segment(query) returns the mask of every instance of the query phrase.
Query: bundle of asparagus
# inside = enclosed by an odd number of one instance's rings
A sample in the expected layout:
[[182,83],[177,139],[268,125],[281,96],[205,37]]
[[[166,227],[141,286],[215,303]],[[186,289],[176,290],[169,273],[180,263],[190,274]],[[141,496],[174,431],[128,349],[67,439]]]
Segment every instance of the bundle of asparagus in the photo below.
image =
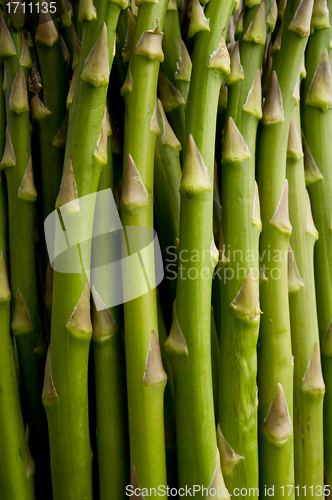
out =
[[330,496],[332,474],[332,167],[331,0],[154,0],[0,1],[0,192],[0,498],[4,500],[54,500],[197,497],[203,499]]

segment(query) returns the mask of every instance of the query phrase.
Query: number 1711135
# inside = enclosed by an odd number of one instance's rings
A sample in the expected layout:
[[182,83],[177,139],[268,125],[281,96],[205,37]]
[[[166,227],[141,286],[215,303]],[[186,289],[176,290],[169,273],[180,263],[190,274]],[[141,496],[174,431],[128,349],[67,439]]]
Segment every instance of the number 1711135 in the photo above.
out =
[[8,13],[16,13],[18,8],[23,9],[23,13],[30,14],[34,11],[38,13],[44,13],[44,14],[48,13],[55,14],[57,9],[56,8],[56,1],[46,2],[29,2],[31,3],[11,1],[6,4],[8,9]]

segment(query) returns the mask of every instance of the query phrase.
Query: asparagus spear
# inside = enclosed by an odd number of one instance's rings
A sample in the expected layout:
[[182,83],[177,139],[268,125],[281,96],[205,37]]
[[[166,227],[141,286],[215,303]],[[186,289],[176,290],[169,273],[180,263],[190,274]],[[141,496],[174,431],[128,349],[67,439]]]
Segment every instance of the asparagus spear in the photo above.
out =
[[[22,396],[26,419],[30,427],[31,449],[37,465],[37,486],[45,493],[48,489],[49,464],[48,440],[46,419],[41,402],[41,398],[46,349],[45,341],[42,334],[37,286],[34,239],[34,204],[37,194],[34,184],[32,163],[29,108],[27,92],[27,76],[32,63],[28,46],[22,28],[19,8],[16,16],[11,15],[10,22],[13,27],[7,27],[4,17],[1,16],[0,51],[5,63],[5,76],[3,87],[5,91],[7,124],[5,148],[0,167],[5,170],[8,194],[9,232],[10,269],[13,303],[12,330],[15,335],[22,377]],[[24,241],[24,250],[21,246]]]
[[[204,13],[198,1],[193,3],[191,15],[190,34],[195,36],[195,46],[186,120],[186,154],[180,190],[181,196],[179,261],[176,296],[173,311],[173,322],[171,332],[165,347],[172,364],[175,386],[175,396],[179,481],[180,487],[202,485],[205,489],[220,487],[226,495],[220,464],[220,459],[216,441],[212,385],[211,362],[211,295],[212,273],[218,258],[218,253],[214,243],[212,227],[214,160],[214,141],[219,93],[222,80],[229,72],[229,59],[223,35],[234,5],[232,1],[222,3],[211,0]],[[198,498],[204,498],[210,493],[200,490]]]
[[[69,122],[62,182],[55,207],[61,210],[62,220],[72,241],[78,236],[78,241],[85,237],[89,243],[80,246],[83,269],[70,269],[75,275],[54,271],[51,335],[51,343],[45,373],[43,401],[49,423],[53,489],[53,494],[58,499],[92,498],[92,468],[89,432],[87,378],[89,348],[92,331],[90,315],[90,288],[87,274],[90,267],[91,243],[94,209],[93,200],[87,205],[78,198],[96,193],[102,166],[107,162],[107,122],[104,113],[109,72],[112,65],[115,30],[120,10],[127,5],[121,2],[80,1],[78,14],[82,27],[82,44],[79,58],[67,100],[69,108]],[[55,235],[57,244],[62,234],[61,225]],[[73,264],[69,255],[67,264]],[[62,207],[68,203],[70,208]]]
[[161,64],[161,70],[158,89],[161,101],[168,116],[171,126],[183,146],[185,127],[185,103],[187,102],[191,72],[191,61],[186,47],[181,37],[178,9],[174,0],[169,0],[165,21],[163,44],[163,49],[165,56],[164,60]]
[[[167,0],[159,0],[155,3],[139,1],[138,13],[127,77],[122,90],[125,100],[124,174],[121,201],[121,220],[126,231],[129,226],[138,226],[135,237],[130,243],[135,246],[130,252],[141,251],[149,242],[145,239],[146,232],[143,228],[153,228],[153,202],[154,154],[156,138],[160,131],[157,119],[156,100],[157,82],[159,66],[164,57],[161,46],[162,40],[162,32],[167,6]],[[138,286],[142,286],[140,296],[124,304],[124,315],[130,446],[131,486],[150,488],[166,487],[163,399],[166,377],[162,364],[158,339],[158,325],[156,291],[153,287],[154,273],[154,254],[152,249],[146,259],[145,266],[146,276],[152,280],[150,288],[146,288],[146,279],[143,275]],[[141,263],[137,260],[130,272],[124,267],[124,284],[142,274]]]
[[[66,64],[63,55],[60,36],[49,12],[45,14],[39,14],[38,23],[36,18],[34,28],[35,43],[39,66],[41,74],[42,90],[41,94],[34,92],[31,98],[31,106],[32,118],[38,122],[40,150],[41,182],[41,193],[43,204],[43,215],[44,219],[53,211],[61,182],[62,169],[66,136],[66,125],[65,121],[66,113],[66,98],[68,91],[68,80]],[[39,2],[35,0],[34,5],[34,14],[36,14],[36,3],[39,9]]]
[[292,345],[292,351],[294,358],[294,446],[295,484],[299,486],[298,497],[303,499],[313,487],[316,497],[323,497],[324,490],[323,475],[324,468],[323,447],[323,398],[325,389],[321,371],[318,327],[316,307],[314,277],[312,270],[314,244],[317,238],[317,232],[311,221],[310,207],[307,203],[303,163],[303,154],[300,139],[300,118],[299,103],[294,109],[289,132],[287,155],[287,177],[289,184],[289,215],[292,228],[288,262],[289,299]]
[[263,1],[259,7],[254,6],[244,12],[244,32],[240,45],[236,44],[233,50],[232,71],[226,82],[229,86],[227,111],[229,115],[224,141],[222,161],[222,227],[227,263],[219,268],[222,272],[221,281],[221,312],[220,353],[219,438],[222,467],[227,487],[232,491],[239,486],[253,489],[253,496],[258,497],[257,384],[257,361],[256,348],[258,337],[260,312],[258,295],[259,273],[258,243],[261,227],[258,192],[255,188],[255,153],[257,124],[262,115],[261,104],[261,78],[260,69],[262,64],[265,40],[265,5]]
[[[34,500],[34,477],[35,465],[25,441],[25,435],[24,424],[20,402],[19,387],[16,368],[13,342],[10,331],[11,313],[11,293],[9,284],[8,269],[7,234],[7,202],[4,183],[4,174],[0,173],[0,337],[1,341],[0,358],[0,425],[1,429],[0,438],[0,497],[5,500]],[[1,91],[0,100],[0,154],[3,153],[5,142],[6,112],[4,95]],[[0,61],[0,87],[3,83],[3,61]]]
[[319,333],[321,343],[323,375],[326,387],[326,392],[324,400],[324,448],[325,468],[327,480],[331,487],[332,478],[332,456],[331,449],[332,443],[331,434],[328,430],[332,417],[332,371],[331,354],[329,347],[331,335],[332,307],[332,279],[331,270],[332,256],[331,233],[332,202],[331,193],[332,186],[331,147],[330,130],[332,126],[332,109],[330,44],[331,34],[329,15],[331,16],[332,4],[328,2],[329,13],[324,3],[320,9],[321,3],[317,2],[315,8],[317,16],[313,16],[313,27],[314,31],[310,38],[306,53],[306,62],[307,76],[303,83],[302,94],[302,125],[305,138],[304,143],[306,182],[311,201],[314,223],[318,231],[319,238],[315,246],[315,276]]
[[[261,286],[261,307],[262,311],[259,344],[258,372],[259,420],[260,431],[259,450],[260,486],[263,497],[267,496],[266,488],[274,487],[275,498],[283,498],[282,487],[294,484],[293,443],[292,417],[293,413],[293,373],[288,300],[287,254],[291,227],[288,215],[288,184],[285,180],[287,143],[290,121],[295,102],[294,94],[309,33],[312,8],[312,0],[302,0],[302,2],[290,1],[287,5],[283,16],[281,38],[281,48],[273,52],[272,74],[264,105],[262,123],[258,145],[258,183],[260,196],[262,223],[263,228],[260,243],[260,250],[263,271],[267,279]],[[290,499],[295,497],[294,488],[290,493]]]
[[[95,289],[93,289],[94,302],[92,311],[93,333],[92,339],[93,345],[96,403],[96,426],[97,442],[100,498],[105,500],[111,497],[115,499],[122,499],[125,488],[129,480],[128,435],[124,355],[121,325],[121,312],[119,306],[114,306],[108,309]],[[113,175],[112,138],[110,123],[108,129],[108,139],[107,164],[103,167],[99,181],[98,191],[114,189]],[[92,250],[93,260],[97,260],[99,256],[106,255],[106,262],[119,260],[122,256],[116,245],[110,240],[108,245],[102,244],[98,246],[98,240],[94,241]],[[97,205],[95,215],[94,226],[94,232],[103,218]],[[117,283],[113,281],[107,286],[118,287]],[[98,198],[97,204],[101,202]]]

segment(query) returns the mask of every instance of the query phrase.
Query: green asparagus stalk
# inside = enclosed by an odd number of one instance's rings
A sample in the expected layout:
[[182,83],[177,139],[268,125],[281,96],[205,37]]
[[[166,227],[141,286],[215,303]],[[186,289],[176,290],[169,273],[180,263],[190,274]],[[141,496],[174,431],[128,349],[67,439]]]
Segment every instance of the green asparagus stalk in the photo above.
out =
[[324,492],[323,421],[323,400],[325,388],[321,371],[319,341],[314,278],[312,268],[314,245],[317,238],[317,232],[311,221],[310,205],[308,205],[305,183],[302,148],[300,138],[300,116],[299,105],[295,105],[289,132],[287,155],[287,168],[286,172],[289,185],[289,214],[292,230],[288,260],[288,282],[292,345],[294,360],[294,443],[295,484],[300,487],[297,496],[304,499],[312,487],[316,497],[323,497]]
[[4,59],[5,75],[3,86],[5,92],[7,124],[5,148],[0,167],[5,170],[8,194],[10,270],[11,284],[13,296],[13,312],[11,325],[16,341],[22,377],[22,396],[26,420],[29,424],[31,440],[31,450],[37,465],[37,487],[45,491],[49,475],[49,460],[47,426],[41,398],[46,349],[45,341],[42,334],[35,262],[34,229],[34,204],[37,194],[34,184],[31,154],[31,144],[29,106],[27,92],[27,81],[28,71],[31,67],[31,57],[22,28],[19,9],[16,16],[10,16],[11,27],[7,28],[4,16],[1,16],[0,53]]
[[233,2],[220,2],[211,0],[204,13],[198,1],[193,3],[191,15],[190,34],[195,37],[192,78],[189,93],[186,120],[186,151],[181,187],[180,240],[176,297],[173,309],[173,325],[165,347],[171,361],[175,383],[175,395],[179,481],[180,487],[202,485],[206,490],[197,492],[199,498],[209,497],[208,489],[220,487],[219,495],[227,496],[220,467],[220,458],[216,440],[211,365],[211,290],[213,270],[218,260],[218,252],[214,244],[212,223],[213,207],[214,143],[219,93],[222,80],[229,72],[229,58],[223,35],[233,7]]
[[241,42],[235,45],[231,58],[231,73],[225,81],[229,86],[227,111],[229,115],[224,141],[222,161],[222,227],[225,251],[228,262],[220,266],[221,275],[221,315],[222,319],[220,337],[219,430],[219,440],[222,468],[226,484],[230,491],[239,486],[252,489],[254,499],[258,497],[258,447],[257,424],[257,360],[256,347],[258,338],[260,313],[258,293],[259,275],[259,265],[258,250],[261,225],[258,192],[255,188],[255,158],[256,136],[258,122],[262,115],[261,102],[261,70],[265,40],[265,5],[263,1],[259,7],[254,6],[244,11],[244,32]]
[[[115,499],[122,499],[125,488],[129,480],[129,456],[125,375],[125,365],[121,324],[121,312],[119,306],[114,306],[108,309],[100,297],[96,289],[92,289],[94,301],[92,312],[93,332],[93,349],[96,402],[96,425],[100,498],[107,499],[111,497]],[[112,136],[110,124],[108,124],[108,140],[107,163],[103,168],[99,179],[98,192],[110,188],[114,194],[112,143]],[[121,254],[110,239],[110,245],[98,244],[96,239],[92,249],[94,259],[98,259],[98,254],[107,254],[104,258],[114,261],[121,259]],[[96,210],[94,224],[98,228],[100,211]],[[117,287],[116,283],[112,282],[112,286]]]
[[[91,243],[79,246],[84,269],[75,270],[77,274],[68,274],[55,270],[53,278],[53,294],[51,336],[51,343],[46,366],[43,399],[50,431],[50,440],[53,489],[54,498],[63,499],[92,498],[92,465],[89,434],[87,378],[89,349],[92,331],[90,315],[90,291],[88,271],[90,267]],[[107,161],[107,124],[105,110],[107,88],[110,69],[112,65],[116,24],[121,8],[127,5],[121,2],[85,1],[81,0],[79,4],[78,17],[82,25],[82,44],[79,58],[67,100],[69,108],[69,121],[62,182],[56,204],[69,237],[75,239],[79,234],[80,242],[83,234],[90,243],[92,235],[94,205],[92,201],[86,209],[79,198],[97,192],[100,171]],[[61,225],[55,235],[56,239],[62,236]],[[68,203],[70,208],[62,207]],[[68,263],[72,263],[69,256]]]
[[[168,283],[171,296],[171,303],[175,297],[176,273],[175,240],[179,238],[180,212],[180,195],[179,191],[182,173],[180,163],[180,155],[181,145],[169,124],[160,101],[158,101],[158,121],[161,131],[156,143],[155,158],[154,181],[154,204],[156,223],[162,249],[165,266],[165,278]],[[166,308],[171,312],[171,306],[168,308],[169,303]]]
[[189,89],[191,73],[191,61],[186,47],[181,37],[178,11],[175,0],[169,0],[165,21],[163,43],[164,60],[161,64],[161,70],[158,89],[161,101],[166,112],[172,128],[183,146],[185,128],[185,104],[187,101]]
[[[138,226],[133,243],[137,253],[148,244],[145,237],[146,232],[143,228],[153,228],[153,203],[154,155],[156,138],[160,131],[157,119],[156,96],[159,66],[164,57],[161,46],[162,42],[162,32],[167,6],[167,0],[159,0],[155,3],[139,1],[138,13],[127,77],[122,90],[125,100],[124,176],[122,185],[121,208],[121,220],[126,231],[129,226]],[[146,277],[141,280],[141,296],[124,303],[124,315],[130,447],[131,479],[131,487],[150,488],[166,487],[166,478],[163,405],[164,390],[167,378],[162,365],[158,335],[158,322],[156,296],[156,291],[153,287],[154,275],[154,256],[152,248],[145,260],[144,270],[147,277],[151,277],[151,285],[146,289]],[[142,275],[142,266],[137,260],[130,272],[124,267],[124,284],[129,283],[135,277]]]
[[312,24],[313,31],[306,52],[306,64],[307,76],[303,83],[302,94],[302,125],[305,138],[304,142],[306,182],[311,201],[314,223],[318,231],[319,238],[315,246],[315,276],[319,333],[321,344],[323,374],[326,388],[324,403],[324,447],[325,469],[328,483],[331,487],[332,475],[332,455],[331,451],[332,439],[328,429],[332,418],[332,374],[331,351],[329,347],[331,341],[332,309],[332,277],[331,270],[332,256],[331,233],[332,203],[331,191],[332,187],[332,156],[330,132],[332,125],[331,61],[330,49],[331,31],[329,17],[329,13],[331,18],[332,3],[328,2],[329,12],[324,3],[316,2]]
[[[7,201],[4,183],[4,174],[0,173],[0,337],[1,341],[0,360],[0,425],[1,429],[0,438],[0,497],[5,500],[34,500],[34,475],[35,465],[32,459],[25,441],[25,435],[24,424],[20,402],[19,387],[17,376],[13,342],[10,331],[11,313],[11,294],[8,275],[7,228]],[[0,100],[0,154],[3,153],[5,144],[6,112],[4,95],[1,91]],[[0,74],[0,87],[3,83],[3,61],[1,61]]]
[[93,306],[92,318],[93,322],[93,349],[95,373],[96,399],[98,459],[100,494],[100,499],[122,499],[129,480],[129,469],[127,447],[127,427],[125,377],[124,356],[121,330],[111,313],[102,302],[97,292],[93,290],[94,300],[102,307],[99,311]]
[[[262,261],[262,270],[267,279],[261,286],[261,307],[262,311],[259,341],[258,375],[259,423],[260,430],[259,447],[260,486],[262,497],[266,497],[268,488],[274,488],[275,499],[283,498],[283,487],[294,484],[293,425],[293,372],[288,297],[288,248],[291,229],[288,213],[288,185],[286,179],[286,161],[288,134],[291,117],[296,100],[296,87],[300,72],[302,60],[310,29],[310,22],[312,10],[312,0],[288,2],[283,17],[281,32],[281,48],[273,52],[272,73],[264,104],[262,123],[258,145],[258,182],[261,206],[262,232],[260,243],[260,257]],[[290,492],[290,499],[295,497],[294,488]]]
[[[66,64],[63,55],[60,36],[50,14],[40,13],[38,23],[34,26],[35,43],[42,83],[42,95],[37,92],[33,92],[30,103],[32,119],[37,121],[38,127],[40,148],[41,184],[42,192],[43,214],[44,220],[54,209],[56,200],[60,187],[66,139],[66,98],[68,91],[68,80]],[[34,8],[39,7],[37,0],[34,4]]]

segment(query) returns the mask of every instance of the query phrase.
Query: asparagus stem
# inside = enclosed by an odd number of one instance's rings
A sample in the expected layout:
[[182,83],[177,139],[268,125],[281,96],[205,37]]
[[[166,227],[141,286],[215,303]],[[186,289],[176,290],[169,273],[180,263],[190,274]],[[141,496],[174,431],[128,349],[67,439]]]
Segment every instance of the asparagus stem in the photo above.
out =
[[[0,173],[0,180],[0,337],[1,341],[0,358],[0,425],[1,429],[0,438],[0,497],[4,500],[34,500],[34,471],[35,467],[26,445],[23,417],[20,402],[19,387],[15,362],[14,348],[10,330],[11,314],[11,294],[7,269],[8,264],[7,245],[7,201],[4,183],[4,174]],[[1,91],[0,98],[0,154],[2,154],[5,146],[5,119],[6,113],[4,95]],[[0,87],[3,83],[3,66],[0,66]]]
[[[96,428],[97,440],[99,477],[100,499],[107,499],[111,497],[115,499],[122,499],[124,490],[129,480],[129,452],[125,376],[125,364],[121,326],[121,312],[119,306],[114,306],[109,309],[103,303],[97,291],[93,290],[94,303],[92,311],[93,329],[93,349],[96,399],[96,414],[97,424]],[[111,189],[114,193],[112,150],[112,138],[110,123],[108,129],[108,141],[107,164],[103,168],[100,176],[98,190]],[[121,254],[111,240],[109,245],[102,244],[98,245],[98,240],[94,240],[92,249],[93,259],[97,259],[101,252],[106,254],[107,262],[113,262],[121,258]],[[98,234],[98,225],[102,219],[99,211],[95,210],[94,231]],[[112,287],[117,287],[117,283],[112,282]]]
[[[261,227],[258,193],[255,189],[255,155],[257,124],[262,115],[261,104],[261,78],[260,69],[262,64],[265,40],[265,5],[263,1],[259,7],[255,6],[244,12],[244,32],[239,49],[236,44],[233,52],[227,111],[229,115],[224,141],[222,164],[222,224],[224,251],[228,263],[221,262],[221,314],[222,320],[220,336],[220,379],[219,410],[221,459],[226,485],[231,492],[237,487],[252,488],[254,498],[258,497],[258,447],[257,424],[257,359],[256,348],[258,337],[260,312],[258,295],[259,273],[258,244]],[[236,74],[237,68],[241,68],[240,74]],[[229,454],[231,449],[235,455]]]
[[[7,122],[5,150],[1,162],[1,167],[5,170],[8,194],[9,231],[10,269],[13,303],[12,330],[15,335],[22,377],[22,396],[25,414],[30,429],[32,453],[36,461],[38,478],[36,486],[45,492],[44,487],[48,484],[49,470],[49,460],[47,427],[45,415],[41,402],[41,398],[46,349],[46,343],[42,335],[39,303],[38,298],[35,258],[34,231],[34,203],[37,195],[34,184],[31,151],[30,122],[27,89],[27,75],[32,63],[28,46],[21,25],[15,24],[18,30],[7,27],[4,19],[1,15],[1,35],[0,52],[5,61],[5,78],[4,82]],[[16,23],[12,17],[11,23]],[[24,250],[21,246],[24,241]]]
[[[157,81],[160,62],[164,57],[161,46],[163,25],[167,7],[167,0],[159,0],[155,3],[147,2],[139,2],[138,13],[127,77],[122,90],[125,100],[124,173],[121,202],[121,218],[125,231],[130,226],[138,226],[134,246],[139,251],[147,245],[144,228],[153,228],[153,203],[154,155],[156,138],[160,131],[157,119],[156,101]],[[142,287],[142,295],[124,304],[124,316],[130,445],[131,485],[143,488],[157,488],[166,485],[166,476],[163,403],[164,390],[167,378],[162,366],[158,335],[158,326],[156,290],[149,285],[147,294]],[[145,263],[145,270],[148,277],[154,277],[154,255],[152,250]],[[132,276],[139,276],[142,272],[141,264],[137,261],[132,270]],[[131,278],[124,273],[124,284]],[[143,288],[147,281],[142,278]]]
[[[179,481],[180,486],[202,485],[206,488],[224,486],[216,440],[213,401],[211,362],[211,290],[213,270],[218,259],[218,253],[214,243],[212,222],[213,206],[214,146],[218,101],[221,83],[223,79],[229,71],[229,61],[223,33],[227,26],[233,5],[232,1],[222,3],[211,0],[204,13],[198,1],[193,3],[191,15],[190,33],[195,36],[195,46],[186,120],[186,143],[187,150],[180,190],[181,200],[179,263],[176,296],[173,312],[173,323],[170,335],[165,345],[172,364],[175,384],[176,415]],[[200,498],[207,496],[201,490]],[[194,253],[199,258],[193,259]]]
[[[332,417],[332,371],[331,354],[329,346],[331,336],[332,314],[332,279],[331,270],[332,256],[331,233],[332,201],[331,193],[332,185],[332,171],[331,167],[332,155],[330,132],[332,125],[331,65],[330,54],[330,48],[331,30],[329,26],[328,11],[326,10],[321,17],[313,16],[315,30],[311,36],[306,53],[306,62],[307,76],[303,83],[302,94],[302,125],[305,137],[304,143],[306,182],[311,201],[314,223],[318,231],[319,238],[315,246],[314,258],[319,334],[321,343],[323,375],[326,387],[324,402],[324,452],[326,476],[330,486],[332,479],[332,438],[328,430]],[[332,5],[329,0],[328,7],[331,18]],[[319,14],[319,5],[317,1],[317,14]]]
[[162,249],[165,266],[165,277],[168,282],[173,301],[175,297],[176,271],[176,263],[174,260],[174,248],[176,238],[179,238],[180,212],[180,195],[179,191],[181,180],[181,170],[179,154],[181,149],[181,146],[168,122],[161,103],[159,100],[158,105],[158,121],[161,132],[156,142],[155,159],[154,180],[154,199],[156,224]]
[[[68,90],[68,80],[66,63],[64,59],[61,44],[61,39],[50,15],[39,14],[39,24],[34,26],[35,32],[35,43],[41,75],[43,100],[40,99],[36,92],[32,95],[31,102],[32,119],[37,120],[39,133],[42,198],[44,219],[53,211],[60,186],[66,138],[66,124],[64,124],[66,113],[65,103]],[[36,10],[36,4],[40,5],[37,0],[33,3]]]
[[[93,324],[93,349],[95,373],[97,423],[97,437],[100,495],[100,499],[122,499],[125,488],[129,480],[127,429],[127,420],[125,400],[126,393],[125,386],[125,377],[124,356],[121,331],[110,311],[102,304],[104,308],[98,311],[94,305],[92,314]],[[101,299],[95,290],[93,299],[100,303]]]
[[[260,251],[262,262],[262,269],[267,279],[261,286],[261,308],[263,312],[260,329],[258,367],[260,446],[259,447],[260,487],[263,497],[267,496],[266,489],[274,486],[274,494],[277,499],[282,497],[282,486],[294,483],[293,445],[292,430],[293,400],[293,373],[288,298],[287,257],[291,227],[288,215],[288,185],[285,180],[287,143],[290,121],[295,102],[293,95],[300,72],[303,55],[310,30],[310,23],[312,8],[312,0],[302,0],[302,2],[292,1],[287,4],[283,17],[280,49],[273,52],[272,74],[264,105],[262,123],[258,147],[258,180],[263,228],[260,243]],[[294,490],[289,497],[294,498]]]
[[178,10],[174,0],[169,0],[164,26],[163,49],[165,56],[164,60],[161,64],[162,73],[159,78],[159,85],[158,89],[163,106],[168,115],[171,126],[183,146],[185,127],[185,104],[187,100],[189,90],[191,71],[191,60],[181,36]]
[[313,486],[316,496],[323,498],[324,490],[323,423],[323,398],[325,389],[321,371],[318,327],[316,307],[314,278],[312,267],[314,245],[317,238],[317,233],[314,227],[310,224],[311,218],[310,208],[307,204],[303,163],[303,155],[300,138],[300,117],[299,104],[294,109],[290,127],[287,154],[287,177],[289,184],[289,214],[292,227],[288,263],[289,299],[292,343],[292,351],[294,358],[294,438],[295,484],[299,486],[299,498],[305,498],[305,489]]
[[[67,500],[81,498],[92,499],[92,474],[88,414],[88,396],[87,381],[89,348],[92,331],[90,315],[90,290],[87,272],[83,269],[75,274],[66,274],[55,270],[53,278],[53,302],[52,309],[51,342],[45,374],[43,401],[49,423],[53,489],[54,498]],[[113,52],[116,24],[123,3],[97,1],[93,2],[80,2],[78,15],[82,26],[82,44],[79,58],[67,100],[69,108],[69,120],[63,177],[56,205],[61,211],[61,215],[70,238],[78,236],[80,242],[83,234],[91,242],[94,213],[93,201],[88,208],[88,214],[80,204],[79,198],[97,192],[100,171],[107,160],[107,124],[105,110],[107,86],[113,59]],[[86,270],[90,269],[91,243],[80,247],[82,261]],[[60,207],[69,203],[72,210]],[[56,239],[62,234],[56,232]]]

